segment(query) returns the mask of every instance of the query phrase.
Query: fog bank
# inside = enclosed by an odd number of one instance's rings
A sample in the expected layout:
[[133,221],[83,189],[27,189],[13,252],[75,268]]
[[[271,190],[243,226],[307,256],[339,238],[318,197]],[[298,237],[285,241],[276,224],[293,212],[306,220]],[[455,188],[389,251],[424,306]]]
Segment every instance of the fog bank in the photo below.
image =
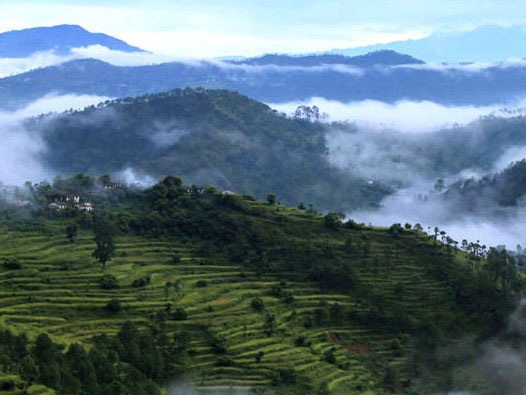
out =
[[46,147],[42,137],[36,132],[29,132],[23,125],[23,119],[44,113],[55,112],[60,112],[70,109],[80,109],[92,104],[107,100],[106,97],[83,95],[48,95],[19,110],[12,112],[0,112],[0,182],[9,185],[19,185],[27,181],[40,181],[54,176],[53,172],[42,164],[41,157],[46,152]]
[[[441,128],[467,124],[476,120],[482,116],[493,114],[500,116],[510,116],[505,109],[511,106],[498,105],[494,106],[447,106],[428,101],[417,102],[413,101],[399,101],[394,104],[372,100],[345,103],[314,97],[308,100],[291,102],[280,104],[270,103],[269,106],[281,112],[292,114],[297,107],[302,105],[319,107],[320,112],[328,115],[327,122],[352,122],[363,128],[374,128],[393,129],[401,132],[416,133],[427,133],[435,131]],[[510,107],[514,110],[519,112],[526,107],[526,100],[522,99]]]

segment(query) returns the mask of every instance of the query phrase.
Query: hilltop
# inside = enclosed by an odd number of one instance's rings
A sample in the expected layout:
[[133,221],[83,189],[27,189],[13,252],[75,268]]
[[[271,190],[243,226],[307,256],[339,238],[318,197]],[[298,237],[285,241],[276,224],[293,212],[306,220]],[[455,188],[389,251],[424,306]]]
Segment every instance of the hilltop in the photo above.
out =
[[[455,248],[444,232],[429,236],[416,226],[394,224],[390,229],[367,227],[351,221],[343,223],[335,212],[323,216],[312,210],[294,209],[279,205],[270,194],[265,203],[248,196],[224,194],[211,187],[185,187],[177,177],[168,177],[143,192],[113,183],[106,175],[97,180],[80,174],[70,179],[56,178],[53,184],[34,184],[16,192],[18,199],[24,196],[28,204],[16,209],[8,200],[1,208],[2,243],[0,277],[2,300],[0,341],[9,356],[0,376],[0,384],[9,394],[44,393],[46,387],[68,394],[88,390],[91,394],[125,393],[130,386],[141,394],[159,394],[159,387],[184,378],[199,389],[221,391],[256,390],[261,394],[346,394],[429,393],[456,388],[454,369],[471,358],[451,353],[451,365],[439,367],[447,355],[441,350],[434,365],[433,349],[438,345],[452,344],[467,333],[477,334],[478,341],[500,330],[511,308],[510,299],[522,288],[522,281],[505,256],[470,245],[465,252]],[[92,256],[96,239],[105,238],[115,245],[114,258],[100,265]],[[94,211],[80,211],[68,203],[61,209],[50,204],[72,195],[91,201]],[[432,382],[434,376],[442,378],[438,387]],[[428,362],[435,367],[434,373],[427,373]]]
[[289,119],[266,105],[233,92],[217,90],[187,89],[112,101],[78,111],[39,117],[27,122],[27,127],[45,140],[47,150],[43,158],[45,165],[62,174],[72,174],[80,172],[99,173],[115,173],[130,168],[137,172],[155,177],[178,174],[196,185],[207,184],[263,198],[270,192],[275,193],[280,201],[291,205],[314,204],[317,208],[346,210],[351,207],[376,205],[391,189],[378,183],[373,183],[331,166],[327,159],[323,124],[302,118]]

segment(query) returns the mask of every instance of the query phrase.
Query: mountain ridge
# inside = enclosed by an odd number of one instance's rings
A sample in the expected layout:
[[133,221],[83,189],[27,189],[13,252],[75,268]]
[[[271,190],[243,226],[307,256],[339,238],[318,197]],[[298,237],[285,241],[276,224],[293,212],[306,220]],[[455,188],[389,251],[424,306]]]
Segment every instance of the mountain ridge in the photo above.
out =
[[8,31],[0,34],[0,58],[20,58],[27,57],[37,52],[52,51],[56,54],[61,55],[66,55],[70,53],[73,48],[95,45],[100,45],[116,51],[131,52],[146,52],[138,47],[132,46],[121,40],[103,33],[92,33],[78,25],[64,24],[46,27],[37,27],[25,29]]
[[354,56],[377,50],[387,49],[405,53],[428,62],[437,63],[488,62],[498,62],[507,60],[511,58],[524,58],[526,54],[526,34],[522,28],[518,26],[505,27],[493,25],[482,25],[471,31],[462,33],[450,34],[436,33],[421,39],[409,40],[351,48],[333,49],[326,52],[330,54],[340,54],[350,56]]
[[232,90],[267,103],[280,103],[304,101],[314,97],[343,102],[373,100],[391,103],[404,100],[415,101],[430,101],[445,105],[508,105],[526,96],[526,67],[521,64],[510,66],[490,65],[482,71],[468,67],[448,68],[440,65],[410,64],[406,65],[357,67],[352,65],[327,64],[308,67],[284,66],[270,64],[258,66],[220,62],[175,62],[144,66],[115,66],[101,61],[83,60],[72,61],[0,79],[0,97],[3,108],[12,109],[21,107],[52,92],[57,93],[89,94],[111,97],[125,97],[165,91],[176,88],[197,87]]

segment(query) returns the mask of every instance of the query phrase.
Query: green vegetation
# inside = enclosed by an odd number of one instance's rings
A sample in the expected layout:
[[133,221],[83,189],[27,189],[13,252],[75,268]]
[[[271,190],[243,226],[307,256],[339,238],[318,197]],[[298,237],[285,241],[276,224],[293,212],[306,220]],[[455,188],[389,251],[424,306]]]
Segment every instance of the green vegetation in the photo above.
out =
[[[230,392],[235,389],[272,394],[350,394],[431,393],[438,388],[430,377],[421,375],[438,346],[453,343],[469,332],[479,341],[501,329],[511,309],[511,298],[522,290],[523,282],[506,253],[478,248],[463,252],[442,233],[443,243],[418,228],[396,224],[390,229],[368,227],[351,221],[342,223],[336,214],[319,215],[313,210],[295,209],[241,195],[222,194],[213,188],[185,187],[177,177],[168,177],[144,192],[127,188],[95,189],[104,181],[89,178],[89,182],[70,191],[81,198],[91,197],[93,213],[72,208],[51,209],[49,204],[83,176],[76,176],[52,185],[40,184],[27,189],[35,205],[21,208],[1,207],[0,260],[6,262],[0,270],[0,386],[7,394],[42,393],[76,394],[156,394],[172,381],[183,378],[199,389]],[[93,255],[100,218],[104,218],[114,242],[113,258],[101,266]],[[78,227],[73,243],[63,233],[70,223]],[[446,366],[439,372],[442,379],[453,366]]]
[[[314,204],[316,208],[337,208],[342,210],[376,205],[391,189],[378,183],[371,185],[361,178],[332,166],[327,159],[325,136],[326,125],[299,119],[289,119],[264,104],[233,92],[220,90],[185,89],[165,93],[110,101],[78,111],[70,112],[50,117],[42,116],[27,122],[27,128],[42,134],[48,148],[45,160],[48,166],[56,171],[68,174],[89,170],[101,173],[117,172],[130,167],[139,173],[160,177],[170,174],[181,174],[189,184],[212,185],[240,193],[252,194],[263,200],[268,195],[269,203],[278,201],[296,206],[300,201]],[[88,181],[80,179],[77,184]]]

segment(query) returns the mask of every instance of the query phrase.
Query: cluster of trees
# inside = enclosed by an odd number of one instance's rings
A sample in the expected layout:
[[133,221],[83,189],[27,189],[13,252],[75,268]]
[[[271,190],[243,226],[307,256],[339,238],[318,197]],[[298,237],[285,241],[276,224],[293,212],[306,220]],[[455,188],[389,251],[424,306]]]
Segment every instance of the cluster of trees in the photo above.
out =
[[58,394],[73,395],[80,394],[99,395],[149,395],[162,394],[157,384],[168,378],[173,378],[178,372],[176,365],[178,354],[181,350],[179,346],[180,342],[178,338],[170,340],[164,330],[144,328],[140,331],[136,324],[127,321],[121,328],[117,336],[111,337],[105,335],[95,336],[88,352],[83,345],[73,343],[66,348],[56,343],[46,334],[40,334],[31,345],[25,335],[15,335],[8,330],[0,330],[0,345],[2,352],[0,363],[3,372],[18,374],[24,382],[8,381],[1,384],[4,390],[17,387],[27,388],[34,383],[42,384],[55,390]]

